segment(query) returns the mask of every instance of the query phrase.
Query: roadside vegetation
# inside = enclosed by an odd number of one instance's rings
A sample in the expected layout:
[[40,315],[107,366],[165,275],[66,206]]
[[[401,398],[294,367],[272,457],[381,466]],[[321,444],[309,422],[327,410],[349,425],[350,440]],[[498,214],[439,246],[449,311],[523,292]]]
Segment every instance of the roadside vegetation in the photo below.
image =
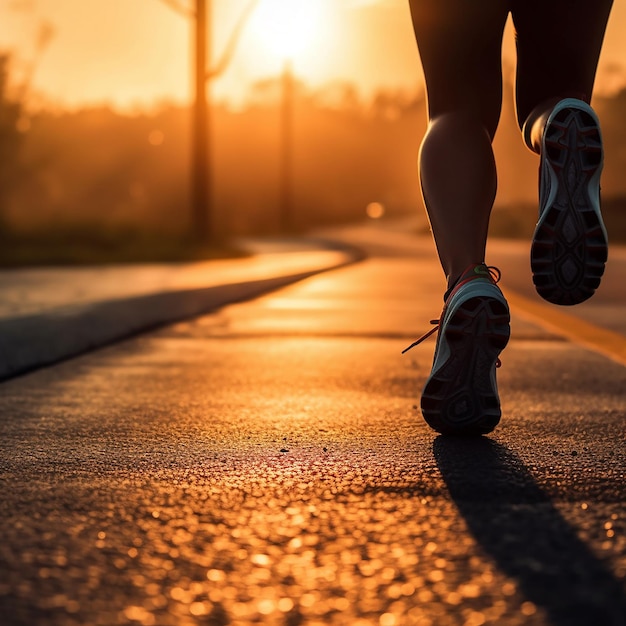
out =
[[[18,90],[11,88],[9,55],[0,56],[0,266],[48,263],[87,263],[185,260],[239,254],[230,243],[235,237],[272,235],[280,231],[280,82],[271,79],[253,86],[246,107],[235,111],[225,102],[212,107],[212,175],[214,183],[212,226],[218,237],[218,245],[197,244],[191,229],[189,186],[191,131],[189,109],[164,102],[152,110],[127,114],[104,107],[73,111],[51,110],[29,111]],[[315,91],[300,83],[296,89],[293,141],[293,232],[364,219],[366,206],[375,201],[385,207],[385,216],[423,215],[416,169],[417,149],[426,124],[424,93],[381,92],[366,102],[350,84],[334,84]],[[495,146],[499,169],[499,193],[491,232],[502,237],[527,237],[536,219],[536,182],[537,160],[520,142],[511,104],[506,102]],[[595,102],[603,126],[606,145],[606,161],[602,192],[611,241],[626,241],[626,179],[621,175],[626,165],[626,126],[623,122],[626,92]]]

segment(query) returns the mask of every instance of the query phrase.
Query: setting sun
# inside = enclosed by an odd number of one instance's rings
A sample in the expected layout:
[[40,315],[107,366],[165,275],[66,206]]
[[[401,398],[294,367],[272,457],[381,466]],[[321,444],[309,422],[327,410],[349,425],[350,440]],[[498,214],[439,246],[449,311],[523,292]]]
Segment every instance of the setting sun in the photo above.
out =
[[261,0],[250,25],[256,39],[265,47],[282,58],[291,58],[313,43],[320,27],[320,4],[309,0]]

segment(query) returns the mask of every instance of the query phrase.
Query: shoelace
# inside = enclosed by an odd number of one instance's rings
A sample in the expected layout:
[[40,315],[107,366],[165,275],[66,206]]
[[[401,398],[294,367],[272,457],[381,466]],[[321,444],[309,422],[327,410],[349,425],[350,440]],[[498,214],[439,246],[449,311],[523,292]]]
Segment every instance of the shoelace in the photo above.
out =
[[434,325],[434,328],[428,331],[406,348],[402,351],[402,355],[407,352],[421,343],[433,334],[439,329],[440,325],[440,319],[430,320],[429,323]]
[[[445,311],[445,306],[440,319],[430,320],[430,324],[434,325],[434,327],[428,331],[401,352],[404,354],[421,343],[439,330],[442,318]],[[492,266],[485,266],[484,266],[495,285],[501,280],[501,273],[498,267]],[[497,368],[501,367],[501,362],[498,357],[495,364]],[[457,286],[456,284],[453,289]]]
[[500,281],[501,277],[501,272],[498,267],[492,266],[485,266],[494,283],[495,284],[496,284]]

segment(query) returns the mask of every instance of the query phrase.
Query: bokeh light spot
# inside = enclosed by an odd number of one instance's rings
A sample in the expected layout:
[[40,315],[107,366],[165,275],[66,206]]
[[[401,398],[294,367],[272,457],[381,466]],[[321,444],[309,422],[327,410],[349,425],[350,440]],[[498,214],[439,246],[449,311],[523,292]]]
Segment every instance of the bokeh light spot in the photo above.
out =
[[379,621],[380,626],[396,626],[397,622],[395,615],[391,613],[385,613],[380,616]]
[[274,601],[270,599],[263,599],[258,602],[257,607],[258,612],[263,615],[270,615],[274,611],[276,607]]
[[148,135],[148,140],[149,144],[155,147],[161,146],[164,142],[165,138],[164,132],[158,129],[153,129]]
[[190,606],[189,610],[192,615],[197,616],[201,616],[209,614],[209,607],[206,603],[202,602],[193,602]]
[[293,609],[294,605],[293,601],[289,598],[283,597],[285,598],[281,598],[278,602],[278,610],[284,613],[291,611]]
[[372,202],[367,205],[366,209],[366,213],[369,218],[374,219],[379,219],[383,217],[385,213],[385,208],[383,204],[378,202]]

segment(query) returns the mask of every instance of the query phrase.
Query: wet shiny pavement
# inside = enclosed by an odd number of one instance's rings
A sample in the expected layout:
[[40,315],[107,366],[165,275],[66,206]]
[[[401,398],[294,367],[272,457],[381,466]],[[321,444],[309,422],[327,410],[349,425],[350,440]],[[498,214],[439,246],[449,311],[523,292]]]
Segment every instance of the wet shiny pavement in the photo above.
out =
[[430,249],[390,242],[372,247],[373,257],[357,265],[312,278],[259,299],[165,329],[0,385],[0,465],[3,497],[0,503],[0,624],[138,624],[149,625],[224,624],[466,625],[497,624],[626,624],[626,505],[624,432],[626,368],[513,315],[513,336],[499,371],[504,420],[492,436],[470,441],[442,438],[428,429],[416,409],[418,393],[429,371],[434,341],[401,356],[399,352],[439,314],[442,283]]

